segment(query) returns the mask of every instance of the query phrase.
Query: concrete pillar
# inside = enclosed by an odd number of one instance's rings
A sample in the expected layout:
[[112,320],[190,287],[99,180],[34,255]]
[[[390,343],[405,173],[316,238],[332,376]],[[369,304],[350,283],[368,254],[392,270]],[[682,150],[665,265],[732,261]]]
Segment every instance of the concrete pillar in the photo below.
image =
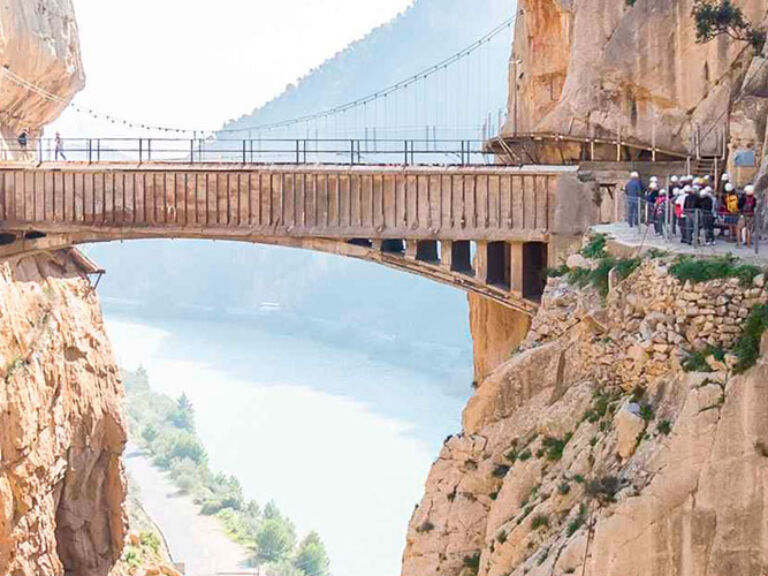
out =
[[510,292],[516,296],[522,298],[524,282],[524,263],[523,248],[524,244],[521,242],[510,243]]
[[441,265],[448,270],[452,270],[453,260],[453,241],[442,241],[441,260]]
[[414,240],[407,240],[406,244],[405,257],[411,260],[415,260],[417,253],[417,242]]
[[487,283],[488,275],[487,246],[487,242],[481,241],[477,241],[477,250],[475,258],[475,276],[481,283]]

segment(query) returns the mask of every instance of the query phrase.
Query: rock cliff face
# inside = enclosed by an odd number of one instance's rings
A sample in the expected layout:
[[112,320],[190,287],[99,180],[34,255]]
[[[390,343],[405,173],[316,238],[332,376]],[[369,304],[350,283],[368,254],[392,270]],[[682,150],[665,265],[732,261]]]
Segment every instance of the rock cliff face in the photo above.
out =
[[0,74],[0,148],[6,155],[9,142],[15,145],[17,135],[25,128],[30,128],[33,137],[39,135],[44,125],[54,120],[76,93],[84,87],[85,79],[80,56],[78,33],[72,0],[6,0],[0,7],[0,65],[17,76],[56,97],[48,98],[22,87],[7,74]]
[[[699,133],[704,153],[713,153],[721,146],[723,133],[729,134],[734,148],[762,144],[766,100],[746,97],[741,93],[742,82],[754,54],[746,44],[723,37],[704,45],[695,43],[695,24],[691,14],[693,0],[637,0],[632,6],[622,0],[521,0],[515,35],[510,80],[510,115],[503,134],[545,132],[615,138],[619,129],[624,139],[656,144],[659,148],[677,151],[689,149],[695,136]],[[765,0],[736,0],[747,17],[756,24],[762,24],[768,5]],[[556,162],[561,152],[577,154],[578,150],[558,146],[557,154],[548,159]]]
[[65,573],[80,576],[105,576],[121,553],[126,530],[126,517],[124,512],[125,482],[120,458],[127,437],[121,414],[122,385],[105,331],[97,298],[69,251],[49,256],[28,257],[16,263],[0,263],[0,447],[0,574],[19,576],[57,576]]
[[685,372],[680,363],[692,349],[733,343],[753,307],[768,301],[762,275],[747,289],[734,280],[691,285],[672,278],[664,260],[648,260],[603,300],[592,288],[575,288],[565,279],[550,279],[542,307],[520,349],[485,377],[465,410],[463,432],[447,440],[427,480],[425,497],[412,515],[404,557],[403,576],[589,575],[594,576],[689,576],[711,574],[762,576],[768,568],[768,393],[768,337],[764,337],[759,363],[744,374],[734,375],[732,356],[721,362],[709,357],[709,373]]

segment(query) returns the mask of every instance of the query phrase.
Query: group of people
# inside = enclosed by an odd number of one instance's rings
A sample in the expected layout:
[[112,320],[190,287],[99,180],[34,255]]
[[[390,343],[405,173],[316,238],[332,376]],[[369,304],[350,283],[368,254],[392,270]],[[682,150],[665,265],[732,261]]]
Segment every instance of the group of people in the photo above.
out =
[[666,231],[671,237],[679,234],[682,243],[692,244],[701,240],[694,236],[704,231],[704,245],[713,245],[715,241],[715,230],[720,229],[720,237],[726,238],[738,246],[752,244],[752,240],[757,202],[754,185],[747,185],[741,191],[734,185],[729,174],[723,174],[718,184],[709,176],[698,177],[690,176],[671,176],[666,181],[668,187],[662,187],[658,177],[652,176],[646,187],[637,172],[633,172],[625,187],[627,202],[627,220],[630,227],[638,226],[642,222],[654,227],[656,236],[664,236]]
[[[19,145],[19,150],[22,156],[27,155],[29,144],[31,137],[31,130],[27,127],[22,130],[17,137],[17,141]],[[54,155],[56,162],[60,159],[67,161],[67,159],[65,155],[63,141],[59,132],[56,132],[54,142],[55,151]]]

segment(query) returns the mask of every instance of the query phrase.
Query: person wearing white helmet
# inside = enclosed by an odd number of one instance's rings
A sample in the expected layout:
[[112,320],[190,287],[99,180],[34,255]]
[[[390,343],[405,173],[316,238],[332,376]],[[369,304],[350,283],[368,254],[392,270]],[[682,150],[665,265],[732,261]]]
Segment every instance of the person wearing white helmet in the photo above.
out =
[[737,248],[741,245],[742,239],[747,247],[751,246],[752,238],[752,232],[754,225],[754,218],[756,206],[755,190],[753,185],[747,185],[744,189],[744,194],[739,200],[739,212],[740,216],[738,222],[736,238]]
[[644,214],[649,225],[655,221],[655,204],[658,197],[659,191],[658,179],[654,180],[655,177],[652,177],[648,187],[648,191],[645,198],[645,209]]
[[634,171],[630,174],[630,179],[625,186],[625,193],[627,200],[627,218],[630,228],[638,225],[639,205],[640,200],[643,198],[644,192],[640,177],[638,172]]
[[699,197],[696,201],[696,209],[698,212],[700,227],[704,229],[705,233],[705,245],[709,246],[714,244],[714,213],[715,205],[711,187],[706,186],[699,192]]
[[725,185],[725,193],[723,205],[724,220],[729,232],[729,241],[736,241],[737,235],[737,229],[739,221],[739,198],[735,188],[732,183],[728,182]]

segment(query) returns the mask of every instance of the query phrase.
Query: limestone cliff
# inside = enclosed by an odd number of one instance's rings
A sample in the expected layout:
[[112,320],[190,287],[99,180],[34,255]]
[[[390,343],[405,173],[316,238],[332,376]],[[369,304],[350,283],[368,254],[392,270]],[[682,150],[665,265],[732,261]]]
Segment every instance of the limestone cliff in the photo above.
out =
[[[733,147],[758,146],[762,143],[767,105],[765,99],[745,97],[742,90],[744,77],[753,57],[752,49],[744,43],[723,36],[707,44],[696,44],[695,24],[691,14],[694,0],[638,0],[634,3],[614,0],[521,0],[515,34],[510,79],[510,114],[503,134],[537,132],[606,137],[615,140],[620,129],[623,139],[650,144],[655,141],[659,148],[675,151],[690,150],[695,138],[700,138],[703,154],[714,154],[721,148],[723,135],[727,134]],[[768,5],[765,0],[735,0],[746,16],[758,26],[764,21]],[[561,153],[577,155],[579,150],[559,145],[546,160],[557,162]]]
[[120,555],[126,531],[126,518],[123,507],[126,486],[120,457],[127,437],[121,414],[122,384],[104,328],[97,297],[70,251],[49,255],[30,256],[14,263],[0,263],[0,470],[0,573],[16,576],[57,576],[65,573],[80,576],[105,576]]
[[73,96],[84,87],[85,79],[80,54],[78,33],[72,0],[6,0],[0,7],[0,64],[10,72],[53,96],[47,97],[23,87],[8,74],[0,74],[0,150],[7,151],[7,142],[15,144],[17,135],[25,128],[30,128],[32,138],[39,135],[44,125],[56,119]]
[[550,279],[541,309],[519,349],[482,380],[464,412],[463,432],[447,440],[428,477],[425,495],[410,522],[403,566],[403,576],[507,575],[674,576],[706,575],[762,576],[768,568],[768,507],[768,337],[764,337],[759,364],[740,376],[733,373],[734,358],[708,359],[707,372],[685,372],[680,364],[693,349],[733,345],[753,307],[768,300],[761,275],[746,289],[735,279],[696,284],[682,283],[671,275],[667,261],[649,259],[604,299],[591,288],[572,286],[567,278]]

